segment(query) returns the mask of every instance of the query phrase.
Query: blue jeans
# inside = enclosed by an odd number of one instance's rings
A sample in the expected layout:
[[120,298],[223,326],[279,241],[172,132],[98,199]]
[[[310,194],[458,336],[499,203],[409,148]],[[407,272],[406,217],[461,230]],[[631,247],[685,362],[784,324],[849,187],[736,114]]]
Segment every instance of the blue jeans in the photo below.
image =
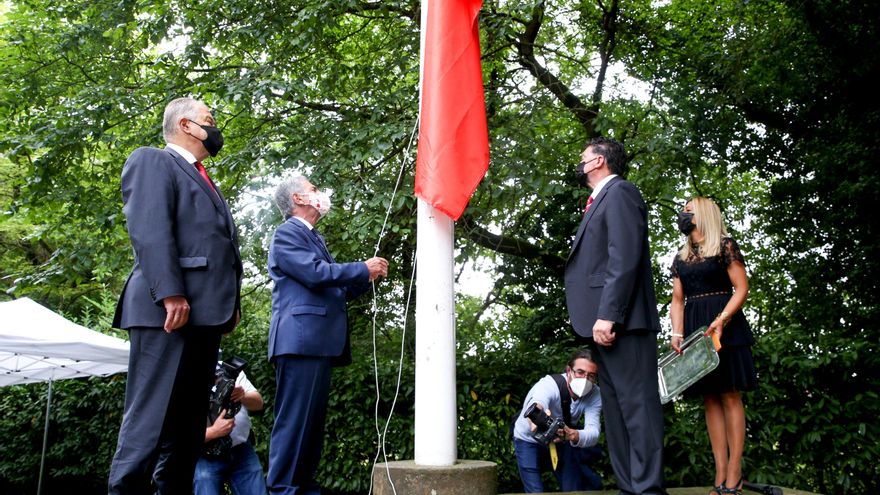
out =
[[[597,490],[601,489],[601,479],[587,464],[601,457],[601,450],[597,447],[579,448],[573,447],[567,442],[556,443],[558,462],[554,475],[562,491],[576,491]],[[546,445],[514,439],[514,445],[520,477],[526,493],[538,493],[545,492],[544,486],[541,476],[542,472],[552,470],[549,449]]]
[[222,495],[224,482],[230,483],[233,494],[238,495],[266,495],[267,491],[261,464],[252,446],[248,441],[232,447],[229,458],[214,459],[203,456],[199,458],[195,471],[194,482],[194,495]]

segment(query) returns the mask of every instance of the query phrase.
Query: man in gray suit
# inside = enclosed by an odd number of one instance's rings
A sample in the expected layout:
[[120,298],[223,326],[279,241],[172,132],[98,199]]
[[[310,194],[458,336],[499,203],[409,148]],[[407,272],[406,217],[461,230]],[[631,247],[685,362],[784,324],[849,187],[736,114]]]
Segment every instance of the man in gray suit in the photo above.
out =
[[118,303],[113,325],[129,331],[131,347],[123,420],[109,478],[109,494],[191,494],[194,469],[203,445],[205,405],[209,398],[221,335],[232,331],[240,319],[240,290],[242,267],[235,225],[225,199],[207,175],[201,160],[218,153],[224,141],[206,104],[190,98],[172,100],[164,111],[163,132],[167,145],[165,149],[142,147],[133,152],[124,165],[121,182],[124,210],[135,261]]
[[600,137],[592,139],[583,152],[576,172],[582,185],[589,185],[592,190],[565,269],[566,299],[571,322],[576,333],[592,347],[598,365],[606,433],[612,464],[621,494],[664,494],[662,474],[663,420],[658,390],[656,336],[659,326],[649,253],[646,206],[637,187],[620,177],[626,158],[623,146],[616,141]]

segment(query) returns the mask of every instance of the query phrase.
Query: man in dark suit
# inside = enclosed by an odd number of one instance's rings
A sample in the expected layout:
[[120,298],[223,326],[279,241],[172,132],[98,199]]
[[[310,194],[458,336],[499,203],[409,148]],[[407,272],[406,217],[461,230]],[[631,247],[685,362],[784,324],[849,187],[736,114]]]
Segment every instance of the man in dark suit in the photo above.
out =
[[346,308],[346,302],[369,289],[369,282],[387,275],[388,261],[376,256],[363,262],[337,263],[328,251],[323,238],[313,227],[330,209],[330,197],[303,177],[294,177],[279,185],[274,200],[287,220],[276,230],[269,251],[268,270],[274,282],[268,354],[276,369],[275,421],[271,437],[267,481],[270,494],[318,495],[320,489],[315,477],[323,445],[324,427],[329,396],[331,367],[351,364]]
[[129,331],[131,347],[123,420],[109,478],[110,494],[191,494],[194,469],[204,443],[205,405],[209,398],[221,334],[231,332],[240,318],[240,289],[242,268],[235,225],[226,201],[209,178],[200,160],[216,155],[223,143],[222,135],[215,125],[214,117],[206,105],[189,97],[170,101],[164,112],[163,131],[167,146],[163,149],[143,147],[134,151],[124,165],[121,184],[125,215],[136,262],[119,299],[113,325]]
[[585,213],[574,240],[565,271],[566,299],[571,322],[576,333],[592,346],[599,368],[602,402],[611,461],[621,492],[627,494],[664,494],[662,473],[663,421],[658,389],[656,336],[659,326],[649,253],[646,206],[637,187],[620,177],[625,161],[625,151],[619,142],[604,138],[593,138],[583,152],[577,173],[580,182],[593,188]]

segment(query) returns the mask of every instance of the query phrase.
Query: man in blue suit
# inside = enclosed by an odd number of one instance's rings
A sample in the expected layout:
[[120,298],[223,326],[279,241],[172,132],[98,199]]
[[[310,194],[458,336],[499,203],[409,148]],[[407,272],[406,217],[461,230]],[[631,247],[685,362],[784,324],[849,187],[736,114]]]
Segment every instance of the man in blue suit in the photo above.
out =
[[113,327],[129,330],[131,348],[123,419],[109,478],[109,494],[191,494],[194,469],[204,443],[205,407],[209,397],[221,334],[230,332],[240,320],[240,291],[242,267],[236,230],[228,205],[216,185],[211,182],[200,160],[218,153],[224,141],[206,104],[190,98],[172,100],[164,111],[163,132],[167,145],[165,149],[143,147],[134,151],[123,166],[121,186],[127,226],[134,253],[134,264],[117,305]]
[[584,150],[576,173],[581,184],[592,189],[585,213],[575,237],[565,271],[566,300],[571,321],[576,334],[591,346],[598,365],[607,442],[619,489],[625,494],[664,494],[662,471],[663,421],[658,389],[656,336],[660,327],[653,286],[648,240],[646,204],[636,186],[620,177],[626,158],[623,146],[616,141],[600,137],[592,139]]
[[275,418],[270,445],[267,484],[271,494],[319,495],[320,489],[315,477],[323,446],[324,428],[329,395],[331,367],[351,364],[346,308],[346,302],[369,290],[369,282],[387,275],[388,261],[376,256],[363,262],[337,263],[328,251],[323,238],[314,228],[319,219],[331,209],[329,196],[302,177],[294,177],[279,185],[274,200],[286,219],[276,231],[269,249],[268,271],[274,282],[268,351],[269,359],[275,364],[277,389],[274,408]]

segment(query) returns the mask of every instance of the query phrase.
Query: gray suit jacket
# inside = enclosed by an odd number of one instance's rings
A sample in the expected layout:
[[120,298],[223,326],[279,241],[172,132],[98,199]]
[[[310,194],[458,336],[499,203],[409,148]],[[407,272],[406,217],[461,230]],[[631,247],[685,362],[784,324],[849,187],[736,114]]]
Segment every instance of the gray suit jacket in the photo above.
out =
[[166,315],[162,299],[171,296],[185,296],[190,305],[189,326],[217,326],[224,331],[233,329],[235,312],[240,308],[240,291],[242,268],[236,229],[225,199],[211,188],[194,167],[173,150],[143,147],[134,151],[125,163],[122,174],[122,194],[129,235],[134,251],[135,262],[118,302],[113,324],[116,328],[149,327],[163,327]]
[[590,338],[596,319],[615,321],[615,331],[642,329],[659,331],[659,321],[653,285],[648,239],[646,206],[638,189],[628,181],[616,177],[611,179],[594,199],[589,211],[580,224],[565,269],[566,300],[572,325],[578,334]]

